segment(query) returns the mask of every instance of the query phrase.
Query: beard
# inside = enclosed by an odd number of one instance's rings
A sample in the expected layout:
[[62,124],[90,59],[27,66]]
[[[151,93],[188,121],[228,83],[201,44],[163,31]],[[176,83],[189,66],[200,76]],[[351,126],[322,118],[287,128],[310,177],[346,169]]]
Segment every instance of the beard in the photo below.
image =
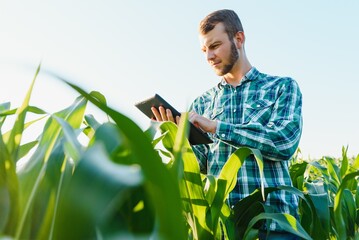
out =
[[218,75],[221,76],[222,76],[230,72],[237,61],[239,57],[239,54],[236,47],[235,43],[232,40],[231,47],[231,51],[229,59],[229,63],[224,66],[219,72]]

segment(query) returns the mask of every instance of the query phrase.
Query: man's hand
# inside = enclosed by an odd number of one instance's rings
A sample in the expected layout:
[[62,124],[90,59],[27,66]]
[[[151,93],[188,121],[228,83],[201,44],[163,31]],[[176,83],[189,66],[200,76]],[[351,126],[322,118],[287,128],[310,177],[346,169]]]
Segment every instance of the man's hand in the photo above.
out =
[[156,107],[152,107],[151,110],[154,115],[154,119],[152,120],[161,121],[171,121],[177,124],[179,123],[180,117],[181,116],[176,116],[176,118],[175,119],[170,109],[165,109],[165,108],[161,106],[157,109]]
[[[206,132],[215,133],[217,125],[217,122],[206,118],[194,112],[190,112],[189,115],[189,121],[199,128]],[[161,121],[171,121],[179,125],[180,119],[178,115],[175,119],[170,109],[165,109],[165,108],[161,106],[157,109],[156,107],[152,107],[151,110],[154,115],[154,119],[152,120]]]
[[189,121],[193,123],[196,127],[198,127],[204,131],[207,132],[211,133],[215,133],[216,132],[217,122],[204,117],[194,112],[190,112],[189,115]]

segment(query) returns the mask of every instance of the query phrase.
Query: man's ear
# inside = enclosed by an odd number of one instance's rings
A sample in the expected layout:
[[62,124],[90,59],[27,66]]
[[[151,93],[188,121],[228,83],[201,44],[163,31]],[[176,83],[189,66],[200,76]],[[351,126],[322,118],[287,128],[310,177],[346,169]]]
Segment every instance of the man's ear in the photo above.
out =
[[236,33],[234,39],[235,37],[235,40],[237,48],[241,48],[244,44],[245,40],[245,36],[243,31],[240,31]]

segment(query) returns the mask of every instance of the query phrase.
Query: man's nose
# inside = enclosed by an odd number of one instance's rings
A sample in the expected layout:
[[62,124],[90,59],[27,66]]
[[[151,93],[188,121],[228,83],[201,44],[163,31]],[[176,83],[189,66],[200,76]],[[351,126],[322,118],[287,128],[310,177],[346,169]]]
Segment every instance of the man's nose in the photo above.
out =
[[209,50],[206,52],[207,61],[208,60],[209,61],[214,59],[215,57],[215,55],[213,51]]

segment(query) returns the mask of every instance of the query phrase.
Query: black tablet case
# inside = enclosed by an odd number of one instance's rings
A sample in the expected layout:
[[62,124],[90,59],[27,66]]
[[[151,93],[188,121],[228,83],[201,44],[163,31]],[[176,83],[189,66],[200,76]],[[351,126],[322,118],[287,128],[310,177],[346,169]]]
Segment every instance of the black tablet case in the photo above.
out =
[[[144,100],[135,104],[135,106],[151,119],[155,118],[151,110],[151,107],[157,107],[162,106],[166,109],[170,109],[171,110],[174,117],[182,115],[179,112],[160,96],[156,93],[154,96]],[[189,141],[192,145],[213,143],[212,142],[212,141],[207,135],[207,134],[200,129],[195,126],[191,123],[190,124]]]

